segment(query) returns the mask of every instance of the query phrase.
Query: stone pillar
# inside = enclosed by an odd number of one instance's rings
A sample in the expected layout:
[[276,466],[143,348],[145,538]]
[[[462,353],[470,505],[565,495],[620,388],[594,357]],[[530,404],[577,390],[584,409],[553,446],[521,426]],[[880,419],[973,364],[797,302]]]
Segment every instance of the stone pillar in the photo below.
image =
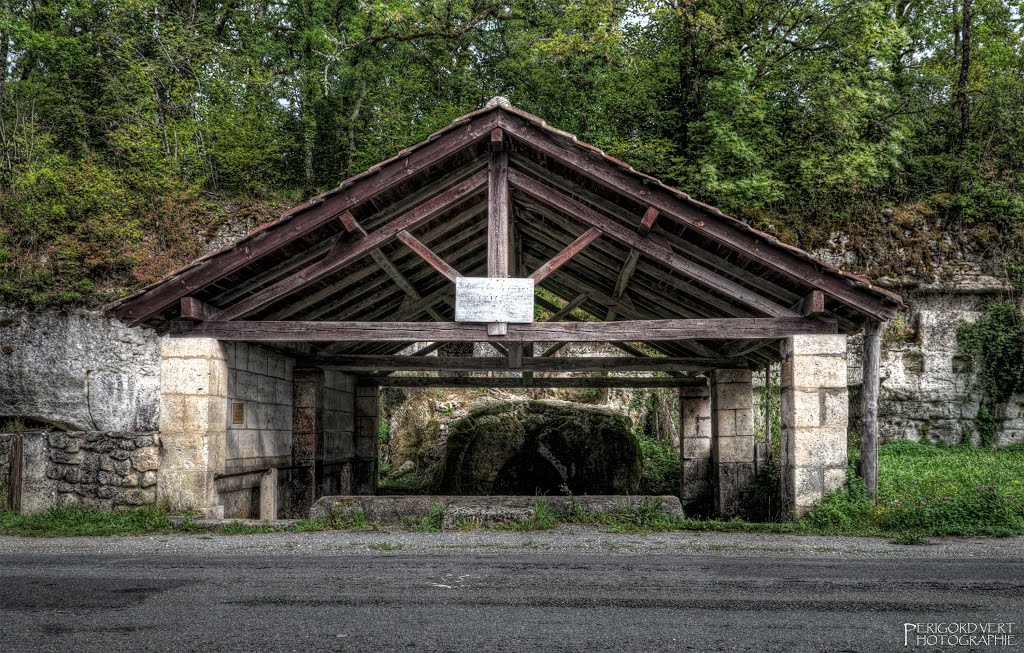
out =
[[324,425],[324,371],[319,369],[296,369],[293,375],[293,400],[292,455],[293,463],[297,468],[291,471],[291,504],[289,514],[307,516],[313,503],[320,495],[319,489],[322,475]]
[[275,467],[265,471],[261,478],[260,489],[260,501],[259,516],[261,520],[276,520],[278,516],[278,471]]
[[846,480],[848,411],[846,343],[846,335],[802,335],[788,338],[781,343],[781,489],[784,509],[797,517],[808,511],[828,493],[843,486]]
[[354,441],[355,456],[352,462],[352,493],[359,495],[372,495],[377,493],[377,471],[379,435],[379,387],[374,385],[359,385],[357,381],[355,398]]
[[226,353],[218,340],[206,338],[169,338],[164,340],[161,364],[160,432],[161,444],[160,464],[157,474],[157,500],[167,500],[174,509],[194,509],[209,517],[223,517],[223,511],[214,482],[215,475],[224,471],[227,419],[227,389],[228,371]]
[[737,513],[741,496],[754,480],[754,442],[752,372],[748,370],[727,369],[714,371],[712,375],[711,394],[711,405],[712,461],[714,484],[714,509],[720,517],[731,517]]
[[709,515],[712,507],[711,494],[711,411],[710,390],[707,386],[700,388],[679,388],[681,419],[680,445],[681,449],[681,481],[680,496],[683,507],[688,515]]

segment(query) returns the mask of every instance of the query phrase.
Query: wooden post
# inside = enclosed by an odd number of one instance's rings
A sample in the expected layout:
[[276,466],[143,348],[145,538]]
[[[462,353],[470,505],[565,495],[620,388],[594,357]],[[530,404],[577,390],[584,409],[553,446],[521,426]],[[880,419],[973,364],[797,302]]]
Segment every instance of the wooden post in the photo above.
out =
[[864,339],[862,395],[861,411],[862,415],[861,438],[861,474],[864,479],[869,496],[877,504],[878,486],[878,464],[877,455],[878,425],[877,421],[880,378],[880,335],[882,324],[874,319],[865,324]]
[[769,396],[771,377],[771,364],[765,366],[765,378],[764,387],[762,393],[762,399],[764,412],[765,432],[767,445],[770,453],[772,442],[772,429],[770,405],[770,396]]
[[[503,146],[503,131],[497,128],[491,131],[491,151],[488,176],[488,238],[487,261],[489,277],[509,277],[509,219],[508,152]],[[507,323],[492,323],[487,326],[488,335],[503,335],[507,333]]]

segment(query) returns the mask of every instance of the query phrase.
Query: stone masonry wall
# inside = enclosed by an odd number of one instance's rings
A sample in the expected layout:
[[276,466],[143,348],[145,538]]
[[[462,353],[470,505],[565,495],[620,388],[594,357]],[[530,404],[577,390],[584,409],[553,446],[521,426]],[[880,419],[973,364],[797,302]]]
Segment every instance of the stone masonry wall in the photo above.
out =
[[9,508],[8,501],[8,496],[10,477],[10,457],[13,435],[0,433],[0,511]]
[[[54,505],[76,504],[85,508],[110,511],[127,509],[155,503],[159,449],[159,439],[156,433],[87,432],[45,432],[25,433],[25,481],[36,485],[31,492],[22,492],[23,511],[32,512]],[[45,467],[45,473],[40,474],[39,467]]]

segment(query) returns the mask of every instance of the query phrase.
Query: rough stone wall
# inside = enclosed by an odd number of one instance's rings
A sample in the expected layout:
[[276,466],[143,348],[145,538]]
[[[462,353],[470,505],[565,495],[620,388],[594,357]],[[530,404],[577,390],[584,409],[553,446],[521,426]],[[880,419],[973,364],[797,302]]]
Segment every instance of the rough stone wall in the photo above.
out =
[[48,311],[32,314],[21,310],[0,308],[0,416],[23,418],[74,431],[151,431],[157,428],[160,382],[161,338],[151,330],[133,329],[89,311]]
[[328,370],[324,377],[324,465],[343,463],[351,459],[355,451],[354,437],[355,421],[355,376]]
[[22,510],[31,514],[55,505],[76,504],[89,509],[120,510],[152,504],[156,501],[157,470],[159,458],[159,439],[156,433],[132,433],[85,431],[24,433],[24,484],[22,494]]
[[[985,399],[968,364],[958,353],[957,332],[963,323],[976,321],[987,303],[1004,298],[1007,288],[1003,280],[972,275],[955,277],[942,283],[897,288],[910,308],[883,331],[879,412],[879,436],[881,441],[904,440],[958,443],[966,433],[976,445],[980,441],[976,419]],[[1003,446],[1024,442],[1024,395],[1018,395],[995,409],[996,445]],[[852,428],[859,428],[862,339],[858,336],[850,339],[848,351],[849,381],[852,387],[850,411]]]

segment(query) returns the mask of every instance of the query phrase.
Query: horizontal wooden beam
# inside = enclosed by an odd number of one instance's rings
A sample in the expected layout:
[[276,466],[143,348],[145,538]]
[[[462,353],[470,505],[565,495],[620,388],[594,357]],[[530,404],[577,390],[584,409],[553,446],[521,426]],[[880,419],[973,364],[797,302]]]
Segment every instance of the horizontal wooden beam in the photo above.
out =
[[360,376],[360,382],[385,387],[494,388],[658,388],[705,387],[708,379],[702,377],[682,378],[656,377],[536,377],[532,378],[500,377],[437,377],[415,376]]
[[[744,360],[704,359],[671,357],[637,357],[629,356],[587,357],[529,357],[523,356],[515,369],[537,372],[617,372],[640,371],[683,371],[698,372],[715,369],[747,369],[748,363]],[[326,369],[349,372],[388,371],[504,371],[509,369],[509,359],[502,357],[440,357],[385,355],[339,355],[318,357],[315,364]]]
[[245,321],[185,323],[172,323],[171,335],[178,337],[209,337],[232,341],[380,342],[427,341],[471,342],[596,342],[621,341],[770,339],[798,335],[835,333],[837,329],[835,321],[799,318],[737,318],[733,319],[694,319],[623,321],[610,323],[592,322],[575,322],[510,324],[506,336],[488,335],[486,325],[461,323],[393,322]]
[[180,315],[181,319],[191,321],[204,321],[217,312],[217,310],[204,302],[193,297],[183,297],[180,301]]

